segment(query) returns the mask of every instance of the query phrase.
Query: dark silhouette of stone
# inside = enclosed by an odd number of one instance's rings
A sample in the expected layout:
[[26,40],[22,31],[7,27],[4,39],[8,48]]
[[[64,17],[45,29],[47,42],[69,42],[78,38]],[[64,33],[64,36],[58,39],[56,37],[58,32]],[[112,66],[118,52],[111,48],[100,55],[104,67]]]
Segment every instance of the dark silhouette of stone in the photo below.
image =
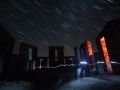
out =
[[[49,49],[49,65],[50,67],[54,67],[60,65],[60,64],[64,64],[64,51],[63,46],[55,46],[57,47],[53,46],[50,46]],[[58,54],[57,55],[57,56],[54,55]],[[57,59],[57,61],[54,60]],[[56,51],[58,52],[55,52]]]
[[[110,61],[112,61],[120,63],[120,19],[114,19],[116,20],[112,20],[108,22],[107,22],[103,29],[97,37],[96,39],[96,43],[98,51],[101,55],[103,59],[104,63],[105,61],[105,60],[102,48],[100,41],[100,40],[103,36],[105,39],[105,41],[107,49],[109,55]],[[110,64],[112,65],[113,73],[118,74],[120,74],[120,70],[119,67],[120,69],[120,64]],[[104,70],[107,71],[107,66],[105,63],[104,68]]]
[[37,59],[37,54],[38,48],[34,46],[28,44],[24,42],[21,42],[19,52],[19,56],[23,58],[24,60],[23,64],[24,62],[23,71],[30,71],[34,69],[35,67],[34,66],[36,65],[34,65]]
[[11,58],[13,50],[15,40],[8,32],[2,25],[1,23],[0,25],[0,62],[1,66],[0,64],[1,68],[0,66],[1,71],[0,69],[1,77],[2,79],[6,78],[8,71],[9,65],[10,67]]

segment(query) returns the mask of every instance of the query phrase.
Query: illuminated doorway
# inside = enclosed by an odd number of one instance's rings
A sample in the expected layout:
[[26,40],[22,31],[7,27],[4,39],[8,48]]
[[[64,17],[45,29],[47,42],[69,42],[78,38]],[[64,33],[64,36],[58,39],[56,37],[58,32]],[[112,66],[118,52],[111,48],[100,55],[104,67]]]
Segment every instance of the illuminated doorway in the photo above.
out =
[[103,52],[106,63],[108,72],[110,73],[114,73],[113,72],[110,60],[109,56],[106,45],[105,40],[105,38],[103,36],[100,40]]

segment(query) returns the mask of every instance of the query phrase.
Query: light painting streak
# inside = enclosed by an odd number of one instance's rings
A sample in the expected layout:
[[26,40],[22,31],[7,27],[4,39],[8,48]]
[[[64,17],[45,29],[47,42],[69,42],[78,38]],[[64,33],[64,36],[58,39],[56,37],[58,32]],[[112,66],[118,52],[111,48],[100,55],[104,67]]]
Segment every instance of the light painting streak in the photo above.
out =
[[109,56],[106,45],[105,40],[105,38],[103,36],[100,40],[103,52],[106,63],[108,72],[110,73],[114,73],[113,72],[110,60]]

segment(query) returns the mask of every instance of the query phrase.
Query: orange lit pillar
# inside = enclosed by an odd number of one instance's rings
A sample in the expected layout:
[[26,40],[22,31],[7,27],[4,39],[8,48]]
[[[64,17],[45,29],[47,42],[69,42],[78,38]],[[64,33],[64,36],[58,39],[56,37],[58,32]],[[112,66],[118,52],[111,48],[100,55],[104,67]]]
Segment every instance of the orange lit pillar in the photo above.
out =
[[[92,56],[92,63],[96,63],[95,62],[92,49],[91,43],[92,42],[88,41],[87,42],[88,53],[89,57]],[[93,64],[93,67],[96,68],[95,64]]]
[[108,72],[111,73],[113,73],[112,67],[110,61],[109,55],[107,49],[105,41],[105,38],[103,36],[100,40],[103,52],[106,63]]
[[91,42],[89,41],[87,41],[88,53],[89,56],[93,55],[91,44]]

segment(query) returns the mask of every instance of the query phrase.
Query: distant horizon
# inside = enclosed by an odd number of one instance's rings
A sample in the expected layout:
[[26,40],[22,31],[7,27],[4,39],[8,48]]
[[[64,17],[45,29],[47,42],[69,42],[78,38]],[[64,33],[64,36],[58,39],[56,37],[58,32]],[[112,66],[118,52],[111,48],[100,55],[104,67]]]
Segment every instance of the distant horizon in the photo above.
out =
[[[20,44],[21,42],[19,42],[19,44],[17,43],[17,46],[16,46],[16,40],[15,40],[15,45],[14,45],[13,54],[18,54],[19,55],[19,47],[20,47]],[[37,55],[38,57],[49,57],[49,46],[48,46],[48,55],[43,54],[43,56],[39,55],[40,53],[39,49],[38,49]],[[74,55],[68,55],[67,54],[65,55],[65,50],[63,45],[63,49],[64,49],[64,56],[75,56],[74,47],[73,47],[73,53],[74,53]],[[93,51],[93,53],[97,52],[97,51]],[[26,43],[29,44],[29,43],[25,42]],[[30,44],[31,45],[34,46],[34,45]],[[37,48],[39,48],[38,46]],[[36,47],[36,46],[35,46]],[[54,47],[54,46],[53,46]],[[16,48],[17,48],[17,49]]]

